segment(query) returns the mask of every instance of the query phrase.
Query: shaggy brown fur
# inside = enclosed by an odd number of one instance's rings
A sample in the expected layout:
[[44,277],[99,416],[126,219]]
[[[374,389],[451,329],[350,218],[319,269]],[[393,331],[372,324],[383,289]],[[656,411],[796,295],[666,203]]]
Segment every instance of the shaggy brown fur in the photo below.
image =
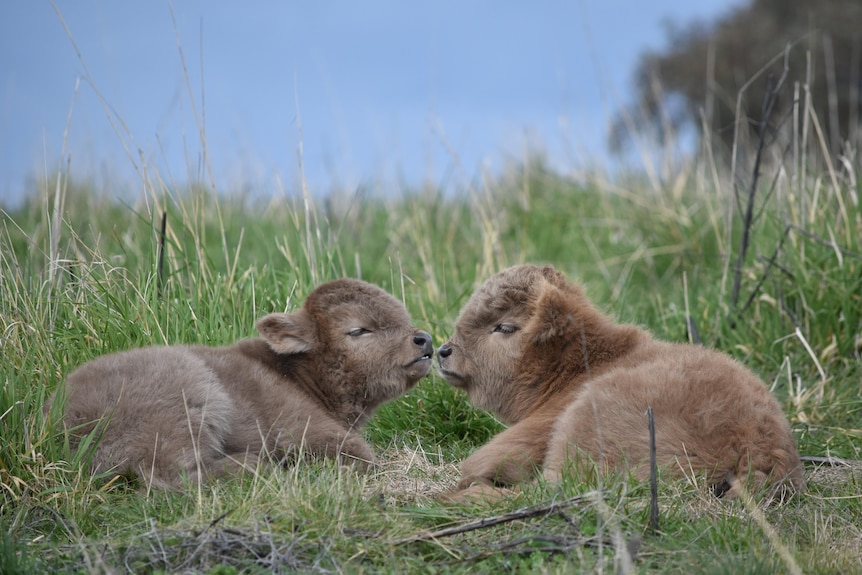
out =
[[459,489],[477,486],[477,492],[487,492],[487,486],[508,486],[529,480],[540,467],[548,480],[559,480],[563,473],[584,473],[594,465],[600,470],[629,468],[642,480],[649,475],[649,438],[646,407],[654,410],[658,466],[669,471],[704,474],[719,495],[737,496],[742,485],[755,490],[768,481],[774,490],[799,490],[804,484],[802,469],[790,427],[780,407],[761,380],[728,356],[699,346],[658,341],[636,326],[617,324],[594,308],[580,289],[553,268],[524,265],[508,269],[489,279],[468,301],[457,320],[454,336],[437,351],[441,376],[452,385],[464,389],[476,406],[497,414],[510,427],[463,461]]
[[65,403],[62,420],[75,442],[98,427],[101,438],[92,455],[92,471],[136,475],[159,488],[179,486],[184,474],[192,480],[221,475],[255,463],[261,454],[280,460],[302,452],[312,455],[332,456],[364,466],[373,462],[373,451],[357,432],[378,405],[405,392],[429,372],[433,350],[431,336],[411,326],[409,315],[401,303],[378,287],[357,280],[343,279],[321,285],[309,295],[303,307],[292,314],[272,313],[257,322],[260,336],[225,347],[179,346],[136,349],[99,357],[75,370],[56,393]]

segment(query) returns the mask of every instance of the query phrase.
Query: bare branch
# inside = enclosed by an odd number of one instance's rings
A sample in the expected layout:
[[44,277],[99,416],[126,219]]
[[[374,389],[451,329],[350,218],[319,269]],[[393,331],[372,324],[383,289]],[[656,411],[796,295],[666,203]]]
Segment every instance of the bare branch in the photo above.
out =
[[525,507],[511,512],[471,521],[439,530],[419,533],[415,535],[393,541],[392,544],[396,545],[431,540],[490,527],[517,520],[545,516],[559,512],[570,507],[583,504],[594,499],[599,495],[599,491],[593,491],[558,501],[554,500],[549,503]]

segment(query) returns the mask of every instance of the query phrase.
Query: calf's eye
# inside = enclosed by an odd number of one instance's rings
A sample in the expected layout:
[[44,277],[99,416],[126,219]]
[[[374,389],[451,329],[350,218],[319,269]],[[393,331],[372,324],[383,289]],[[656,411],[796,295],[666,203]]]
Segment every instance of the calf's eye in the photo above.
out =
[[494,333],[511,334],[517,331],[517,327],[510,324],[499,324],[494,327],[493,331]]
[[348,335],[352,337],[357,337],[371,332],[372,331],[365,328],[356,328],[349,331]]

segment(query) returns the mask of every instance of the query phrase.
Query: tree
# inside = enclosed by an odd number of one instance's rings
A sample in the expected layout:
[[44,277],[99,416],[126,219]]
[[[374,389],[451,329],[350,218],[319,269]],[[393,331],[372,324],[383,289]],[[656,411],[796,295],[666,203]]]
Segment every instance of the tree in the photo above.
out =
[[770,86],[769,77],[776,79],[783,74],[785,63],[784,52],[789,47],[786,79],[771,118],[772,129],[791,118],[797,85],[801,111],[805,102],[805,89],[810,90],[810,103],[832,152],[838,152],[845,141],[859,144],[862,78],[862,0],[751,0],[747,5],[739,6],[711,24],[697,22],[684,27],[668,25],[666,33],[669,47],[664,51],[643,53],[636,68],[634,80],[635,102],[618,113],[612,122],[610,140],[611,151],[622,152],[634,133],[653,135],[663,144],[671,134],[693,127],[701,137],[709,133],[713,138],[713,146],[728,151],[734,140],[737,99],[741,94],[741,116],[755,132],[761,117],[761,108]]

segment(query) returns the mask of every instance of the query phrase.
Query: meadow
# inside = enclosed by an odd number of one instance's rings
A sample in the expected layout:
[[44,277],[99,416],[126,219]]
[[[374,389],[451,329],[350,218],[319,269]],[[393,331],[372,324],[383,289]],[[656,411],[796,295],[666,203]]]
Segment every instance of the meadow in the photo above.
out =
[[[148,178],[133,199],[108,196],[61,173],[36,187],[21,207],[0,213],[0,488],[0,573],[278,573],[291,572],[396,573],[534,572],[539,573],[862,573],[862,355],[862,216],[859,154],[819,155],[816,138],[809,153],[790,155],[777,144],[767,150],[761,166],[725,169],[708,153],[665,169],[605,177],[599,171],[562,175],[534,157],[452,194],[430,186],[386,195],[372,188],[320,196],[305,189],[276,191],[264,201],[202,185],[179,189]],[[643,325],[665,340],[704,342],[740,359],[764,379],[784,407],[803,455],[816,459],[806,463],[808,491],[779,506],[717,500],[696,477],[659,481],[659,529],[649,528],[649,487],[621,474],[590,482],[571,477],[561,485],[533,484],[499,503],[446,504],[436,497],[455,485],[458,462],[503,427],[432,374],[409,394],[380,408],[364,433],[380,455],[380,465],[366,476],[327,462],[302,461],[281,470],[263,466],[256,473],[172,493],[145,490],[119,477],[90,475],[83,457],[70,451],[62,433],[47,426],[40,405],[73,368],[98,355],[135,346],[188,343],[219,345],[254,335],[254,321],[266,313],[294,309],[319,282],[348,275],[379,284],[405,302],[416,324],[442,344],[451,333],[458,310],[479,282],[508,265],[525,262],[549,263],[582,282],[593,301],[619,320]]]

